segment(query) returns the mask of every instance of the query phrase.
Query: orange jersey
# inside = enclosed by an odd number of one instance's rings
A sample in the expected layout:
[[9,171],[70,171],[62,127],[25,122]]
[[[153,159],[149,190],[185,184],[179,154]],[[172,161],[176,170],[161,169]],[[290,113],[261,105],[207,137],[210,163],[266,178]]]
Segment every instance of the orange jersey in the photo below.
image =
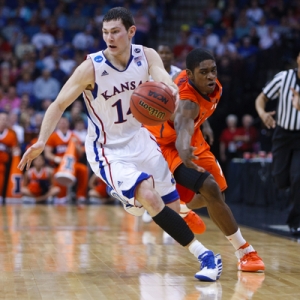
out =
[[65,135],[59,130],[57,130],[51,134],[46,144],[47,145],[53,148],[55,155],[59,156],[63,156],[65,153],[68,146],[69,142],[71,138],[75,138],[79,143],[80,141],[77,135],[70,130],[68,130],[66,135]]
[[[190,81],[189,82],[185,69],[176,77],[175,82],[179,88],[179,94],[181,101],[188,100],[195,102],[199,105],[199,113],[197,117],[194,122],[194,133],[192,138],[191,145],[198,148],[195,152],[196,155],[200,153],[207,147],[204,139],[201,132],[200,127],[206,119],[212,115],[216,108],[221,96],[222,92],[222,87],[219,81],[217,79],[217,84],[214,92],[206,98],[202,95],[195,89]],[[165,145],[175,144],[176,138],[176,133],[173,122],[168,121],[163,124],[156,126],[146,126],[149,131],[155,136],[160,146]]]
[[0,134],[0,163],[4,163],[8,162],[10,156],[10,152],[13,147],[17,147],[18,145],[18,141],[16,135],[14,131],[10,129],[6,129],[1,133]]
[[[175,81],[179,88],[180,101],[188,100],[197,103],[199,107],[199,113],[194,122],[194,132],[191,141],[191,145],[197,149],[193,152],[199,158],[193,162],[200,166],[213,175],[220,187],[221,191],[225,190],[227,186],[224,176],[221,169],[214,156],[210,151],[210,147],[203,137],[200,127],[206,119],[212,115],[216,108],[222,94],[222,87],[218,79],[214,92],[206,97],[198,92],[191,82],[188,79],[186,71],[182,71],[177,77]],[[176,133],[173,122],[169,121],[157,126],[145,126],[155,137],[162,151],[162,153],[167,162],[172,174],[181,163],[182,165],[182,161],[175,146],[176,138]],[[180,193],[181,200],[187,201],[186,200]]]

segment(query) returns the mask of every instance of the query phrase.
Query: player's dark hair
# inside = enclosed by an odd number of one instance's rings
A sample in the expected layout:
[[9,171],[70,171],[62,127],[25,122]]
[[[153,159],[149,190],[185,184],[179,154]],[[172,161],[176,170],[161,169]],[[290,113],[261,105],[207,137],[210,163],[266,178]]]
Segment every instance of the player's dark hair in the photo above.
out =
[[205,60],[214,60],[215,62],[215,59],[212,53],[205,49],[201,48],[196,48],[189,53],[186,58],[186,68],[193,72],[196,67],[198,67],[201,62]]
[[130,11],[127,9],[123,7],[117,7],[110,9],[105,15],[102,22],[108,22],[112,20],[121,20],[127,31],[131,26],[135,25],[135,22],[133,17]]

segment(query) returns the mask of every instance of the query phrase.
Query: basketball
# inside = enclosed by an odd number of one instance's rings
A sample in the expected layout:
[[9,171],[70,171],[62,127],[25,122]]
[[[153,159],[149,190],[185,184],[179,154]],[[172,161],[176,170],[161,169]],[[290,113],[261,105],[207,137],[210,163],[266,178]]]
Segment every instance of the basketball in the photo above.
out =
[[161,124],[168,120],[174,112],[175,108],[175,98],[172,93],[172,90],[168,86],[163,83],[159,82],[146,82],[137,87],[134,91],[131,97],[130,104],[130,109],[134,117],[141,123],[149,126],[153,126]]

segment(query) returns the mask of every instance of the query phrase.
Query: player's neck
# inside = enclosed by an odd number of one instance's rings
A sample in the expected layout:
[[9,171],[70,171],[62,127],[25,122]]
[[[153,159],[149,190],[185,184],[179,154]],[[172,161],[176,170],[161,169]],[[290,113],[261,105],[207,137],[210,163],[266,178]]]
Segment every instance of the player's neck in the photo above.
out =
[[116,68],[121,71],[125,69],[127,67],[131,54],[131,50],[130,52],[131,46],[130,48],[117,55],[111,55],[106,49],[104,52],[106,59]]

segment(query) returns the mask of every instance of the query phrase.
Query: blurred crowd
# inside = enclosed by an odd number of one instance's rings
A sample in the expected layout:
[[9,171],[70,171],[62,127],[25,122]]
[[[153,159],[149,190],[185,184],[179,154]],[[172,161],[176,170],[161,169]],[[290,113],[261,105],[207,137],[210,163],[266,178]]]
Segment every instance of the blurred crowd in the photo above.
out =
[[[134,43],[155,47],[152,42],[158,39],[160,29],[169,30],[163,25],[166,20],[170,21],[176,17],[176,10],[181,1],[135,0],[42,0],[36,1],[14,0],[0,1],[0,110],[9,113],[7,126],[15,131],[22,153],[38,134],[45,110],[56,97],[63,85],[74,70],[84,59],[87,53],[96,52],[106,47],[102,39],[101,24],[105,13],[114,6],[126,6],[132,11],[136,22],[137,30]],[[207,5],[198,12],[196,20],[190,20],[189,15],[182,24],[176,40],[173,41],[174,65],[184,69],[184,62],[186,54],[195,47],[204,47],[213,52],[217,59],[219,79],[223,86],[222,100],[216,112],[210,120],[218,142],[213,147],[214,154],[224,162],[229,154],[229,142],[224,140],[224,135],[219,139],[229,120],[228,115],[235,115],[235,122],[242,127],[245,114],[251,118],[251,125],[256,125],[255,142],[255,151],[265,147],[267,152],[270,144],[258,143],[262,134],[270,135],[266,129],[255,123],[256,116],[254,102],[262,87],[272,75],[294,61],[296,53],[300,48],[300,1],[294,0],[219,0],[206,1]],[[83,103],[80,98],[67,110],[65,117],[68,122],[68,129],[73,131],[82,143],[86,135],[87,120],[84,111]],[[240,155],[238,149],[235,154]]]

